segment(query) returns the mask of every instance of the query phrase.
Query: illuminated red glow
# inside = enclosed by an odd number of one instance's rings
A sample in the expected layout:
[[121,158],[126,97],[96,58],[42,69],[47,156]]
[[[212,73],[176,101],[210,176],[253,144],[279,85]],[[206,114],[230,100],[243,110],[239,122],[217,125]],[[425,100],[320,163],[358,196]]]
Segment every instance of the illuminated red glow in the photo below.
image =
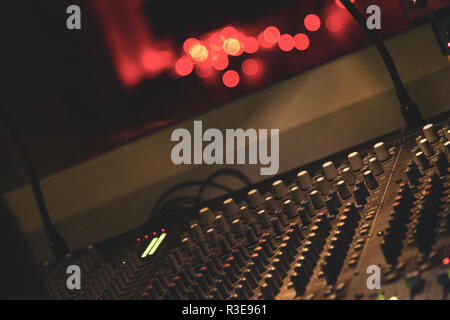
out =
[[220,51],[220,52],[214,55],[212,59],[212,65],[216,70],[221,71],[226,69],[227,68],[229,64],[229,60],[227,54],[222,51]]
[[245,75],[250,76],[254,76],[258,74],[260,70],[259,62],[256,60],[251,58],[247,58],[249,59],[244,60],[242,64],[242,71]]
[[138,243],[139,242],[142,240],[139,238],[136,239]]
[[175,69],[177,73],[181,76],[186,76],[190,74],[193,70],[193,64],[191,60],[189,58],[185,57],[181,57],[176,63],[175,65]]
[[183,44],[183,49],[185,52],[185,53],[189,54],[190,49],[196,44],[200,43],[201,42],[197,39],[193,38],[189,38],[185,40]]
[[246,37],[244,40],[244,51],[247,53],[252,54],[257,52],[259,48],[259,44],[257,39],[254,37]]
[[[345,7],[342,3],[341,0],[335,0],[335,4],[336,3],[338,7],[342,8],[346,8]],[[355,1],[356,0],[351,0],[351,3],[354,3]]]
[[298,33],[300,34],[296,34],[294,38],[294,44],[296,49],[300,51],[304,51],[305,50],[309,47],[310,43],[308,36],[302,33]]
[[242,54],[243,50],[241,42],[238,39],[234,38],[229,38],[225,40],[223,44],[223,48],[226,53],[233,56],[237,56],[241,54]]
[[237,36],[238,32],[237,31],[234,27],[230,26],[229,26],[222,28],[221,34],[225,39],[232,38],[238,37]]
[[239,74],[236,71],[232,70],[227,70],[223,75],[223,82],[226,87],[233,88],[237,86],[239,84],[240,78]]
[[273,44],[277,43],[280,38],[280,32],[278,28],[273,26],[268,26],[264,31],[264,39],[268,42]]
[[162,71],[164,69],[170,64],[171,57],[170,52],[166,51],[146,50],[142,55],[142,65],[147,72],[154,73],[158,73]]
[[443,264],[446,265],[450,264],[450,258],[449,257],[445,257],[443,260]]
[[321,23],[320,19],[317,15],[313,14],[310,14],[306,16],[304,20],[304,24],[307,30],[311,31],[312,32],[316,31],[320,29]]
[[331,16],[327,18],[325,23],[327,28],[330,32],[338,32],[342,29],[343,25],[341,18],[337,16]]
[[189,53],[193,60],[197,62],[203,62],[208,58],[209,54],[208,50],[203,44],[199,42],[192,45],[189,49]]
[[291,35],[287,34],[282,34],[284,35],[281,35],[279,40],[278,43],[279,46],[282,51],[288,52],[293,50],[295,44],[294,39]]
[[273,42],[269,42],[265,39],[264,32],[260,32],[257,38],[260,47],[267,49],[270,48],[274,47],[276,44],[276,42],[272,43]]

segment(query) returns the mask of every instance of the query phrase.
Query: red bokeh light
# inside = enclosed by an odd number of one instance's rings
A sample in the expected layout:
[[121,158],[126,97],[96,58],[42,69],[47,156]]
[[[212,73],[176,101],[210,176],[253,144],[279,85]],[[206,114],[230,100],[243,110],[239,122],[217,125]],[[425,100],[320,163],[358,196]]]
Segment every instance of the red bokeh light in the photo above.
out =
[[185,40],[183,44],[183,48],[186,53],[189,54],[189,52],[192,46],[201,42],[197,39],[193,38],[189,38]]
[[237,31],[234,27],[229,26],[222,28],[221,34],[225,39],[232,38],[238,37],[237,36],[238,32]]
[[147,239],[148,239],[148,235],[145,235],[144,238]]
[[259,49],[259,45],[258,40],[254,37],[246,37],[244,40],[244,51],[247,53],[251,54],[255,53]]
[[309,46],[310,45],[310,41],[307,35],[306,35],[302,33],[298,33],[300,34],[296,34],[294,38],[294,44],[296,49],[302,51],[306,50]]
[[319,30],[321,23],[320,19],[317,15],[313,14],[310,14],[305,17],[304,22],[306,29],[312,32]]
[[138,243],[139,242],[142,240],[139,238],[136,239]]
[[280,32],[278,28],[273,26],[268,26],[264,31],[264,38],[267,42],[275,44],[280,38]]
[[249,76],[253,76],[257,75],[260,69],[260,67],[258,61],[254,59],[250,58],[247,59],[242,62],[242,71],[245,75]]
[[237,56],[241,54],[242,54],[243,50],[241,42],[238,39],[234,38],[229,38],[224,41],[223,48],[226,53],[233,56]]
[[219,33],[215,33],[209,37],[208,43],[212,50],[218,51],[222,50],[224,41],[222,37]]
[[266,49],[271,48],[275,46],[276,42],[274,43],[269,42],[265,39],[264,32],[262,32],[258,35],[257,39],[259,43],[259,46]]
[[281,50],[286,52],[291,51],[293,50],[294,46],[294,39],[291,35],[287,34],[283,34],[282,36],[281,34],[278,44]]
[[239,75],[236,71],[232,70],[228,70],[230,71],[226,71],[223,76],[223,81],[224,85],[230,88],[232,88],[236,87],[239,83],[240,79]]
[[208,65],[198,65],[197,67],[196,65],[196,70],[195,70],[197,75],[201,78],[208,78],[212,76],[213,72],[212,67]]
[[181,57],[176,63],[175,65],[175,69],[177,73],[181,76],[186,76],[190,74],[193,70],[193,64],[191,60],[189,58],[185,57]]
[[330,32],[338,32],[342,29],[343,25],[341,18],[337,16],[331,16],[327,18],[325,23],[327,28]]
[[[335,0],[335,4],[336,3],[338,7],[343,8],[345,8],[343,4],[342,5],[341,0]],[[356,0],[351,0],[351,3],[354,3],[355,1]]]
[[226,53],[222,51],[219,52],[213,56],[212,60],[212,64],[215,69],[219,71],[225,70],[228,67],[229,61],[228,57]]
[[443,264],[446,265],[450,264],[450,258],[449,257],[445,257],[443,260]]

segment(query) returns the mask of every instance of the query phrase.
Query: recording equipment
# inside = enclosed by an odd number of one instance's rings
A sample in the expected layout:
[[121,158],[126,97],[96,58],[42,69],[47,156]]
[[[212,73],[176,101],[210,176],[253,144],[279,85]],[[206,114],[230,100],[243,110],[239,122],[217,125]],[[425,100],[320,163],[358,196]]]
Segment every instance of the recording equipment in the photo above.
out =
[[[450,125],[447,112],[420,129],[394,132],[214,200],[199,210],[182,210],[176,207],[164,211],[151,222],[129,233],[79,251],[68,257],[64,263],[47,266],[49,296],[59,299],[300,299],[448,299],[450,267],[449,170],[450,142]],[[66,286],[66,267],[75,264],[81,267],[84,286],[81,290],[68,290]],[[369,284],[378,267],[382,289],[377,289],[376,281]]]

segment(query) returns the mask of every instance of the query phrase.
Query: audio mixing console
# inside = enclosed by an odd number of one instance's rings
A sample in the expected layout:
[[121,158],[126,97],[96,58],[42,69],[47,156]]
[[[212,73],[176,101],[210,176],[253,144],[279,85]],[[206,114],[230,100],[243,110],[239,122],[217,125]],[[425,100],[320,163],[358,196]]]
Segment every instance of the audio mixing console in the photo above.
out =
[[[450,287],[450,251],[449,186],[450,126],[447,113],[419,130],[396,132],[302,167],[296,170],[212,201],[208,206],[192,213],[167,212],[139,229],[72,254],[62,263],[46,266],[47,287],[50,297],[60,299],[351,299],[448,299],[447,292]],[[66,288],[66,267],[73,264],[81,266],[83,289],[71,291]],[[367,279],[380,270],[381,288],[370,287]]]

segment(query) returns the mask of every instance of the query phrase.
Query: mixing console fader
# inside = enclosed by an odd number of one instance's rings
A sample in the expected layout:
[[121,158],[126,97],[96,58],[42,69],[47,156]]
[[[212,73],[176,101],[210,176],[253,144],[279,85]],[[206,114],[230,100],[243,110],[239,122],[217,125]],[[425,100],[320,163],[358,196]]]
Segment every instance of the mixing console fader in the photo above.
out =
[[[310,164],[211,202],[208,206],[190,214],[163,213],[160,219],[127,234],[74,253],[62,264],[46,266],[48,292],[53,299],[209,299],[214,300],[253,299],[401,299],[447,299],[450,286],[450,248],[449,189],[450,126],[447,114],[416,131],[397,132]],[[73,264],[81,266],[84,284],[82,290],[69,291],[66,287],[66,267]]]

